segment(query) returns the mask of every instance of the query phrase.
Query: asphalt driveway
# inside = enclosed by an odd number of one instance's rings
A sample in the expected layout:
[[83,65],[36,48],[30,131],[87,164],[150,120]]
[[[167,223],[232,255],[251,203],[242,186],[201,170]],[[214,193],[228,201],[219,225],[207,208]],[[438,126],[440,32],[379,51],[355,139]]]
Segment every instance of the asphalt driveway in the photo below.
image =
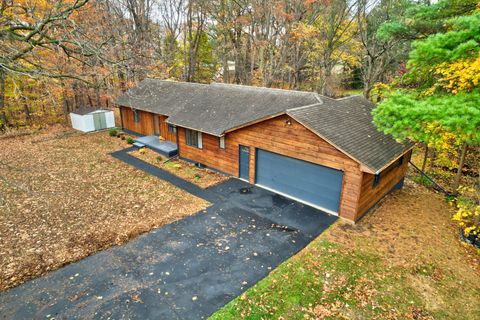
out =
[[[337,218],[312,208],[235,179],[231,179],[205,192],[205,197],[215,202],[208,209],[174,223],[153,230],[124,245],[111,248],[0,294],[0,314],[3,319],[50,318],[177,319],[199,319],[207,317],[261,279],[282,262],[303,248],[331,224]],[[189,185],[184,185],[185,189],[192,188],[192,192],[202,197],[202,192]],[[134,159],[121,159],[134,165]],[[242,188],[250,188],[250,192],[241,192]],[[145,166],[142,170],[155,169]]]

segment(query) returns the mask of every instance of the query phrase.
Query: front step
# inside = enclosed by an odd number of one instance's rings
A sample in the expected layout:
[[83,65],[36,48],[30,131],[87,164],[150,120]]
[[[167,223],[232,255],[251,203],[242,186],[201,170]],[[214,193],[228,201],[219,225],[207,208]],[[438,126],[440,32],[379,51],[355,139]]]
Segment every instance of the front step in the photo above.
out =
[[139,142],[134,142],[133,145],[135,147],[138,149],[145,147],[145,145]]

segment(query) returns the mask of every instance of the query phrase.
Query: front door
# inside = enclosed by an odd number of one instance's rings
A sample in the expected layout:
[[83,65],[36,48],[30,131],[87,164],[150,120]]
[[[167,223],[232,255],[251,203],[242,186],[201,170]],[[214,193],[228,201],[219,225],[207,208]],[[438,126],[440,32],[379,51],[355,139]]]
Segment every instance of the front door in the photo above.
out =
[[250,153],[250,149],[249,147],[240,145],[239,148],[239,177],[244,180],[248,181],[249,179],[249,167]]
[[160,122],[160,116],[156,114],[154,114],[153,117],[153,123],[154,135],[160,136],[161,135]]

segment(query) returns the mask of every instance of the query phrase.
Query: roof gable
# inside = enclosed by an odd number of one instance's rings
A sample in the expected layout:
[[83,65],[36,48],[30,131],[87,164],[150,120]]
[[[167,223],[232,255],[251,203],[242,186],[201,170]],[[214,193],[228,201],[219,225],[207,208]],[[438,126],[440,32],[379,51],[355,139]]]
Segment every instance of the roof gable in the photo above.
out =
[[287,114],[349,156],[369,169],[371,173],[376,173],[381,171],[393,161],[410,149],[414,144],[408,143],[403,144],[396,141],[391,135],[387,135],[377,129],[373,123],[372,112],[374,105],[366,99],[360,96],[354,96],[315,105],[287,110]]

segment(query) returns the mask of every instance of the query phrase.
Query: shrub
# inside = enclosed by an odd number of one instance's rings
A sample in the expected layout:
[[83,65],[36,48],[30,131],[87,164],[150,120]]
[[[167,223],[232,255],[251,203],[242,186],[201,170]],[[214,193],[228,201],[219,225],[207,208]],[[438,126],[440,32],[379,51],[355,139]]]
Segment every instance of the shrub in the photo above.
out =
[[145,148],[140,148],[139,151],[140,154],[145,154],[146,150]]
[[112,137],[114,137],[118,135],[118,131],[115,129],[110,129],[109,131],[109,135]]
[[157,156],[156,159],[157,162],[161,162],[162,161],[162,157],[161,156]]
[[134,143],[134,139],[130,137],[128,137],[127,136],[126,141],[128,144],[133,144]]
[[456,204],[457,210],[452,219],[457,222],[462,229],[465,237],[472,237],[475,239],[480,239],[480,206],[476,200],[463,196],[468,193],[473,191],[469,188],[465,187],[461,187],[459,190],[459,195],[456,199]]

